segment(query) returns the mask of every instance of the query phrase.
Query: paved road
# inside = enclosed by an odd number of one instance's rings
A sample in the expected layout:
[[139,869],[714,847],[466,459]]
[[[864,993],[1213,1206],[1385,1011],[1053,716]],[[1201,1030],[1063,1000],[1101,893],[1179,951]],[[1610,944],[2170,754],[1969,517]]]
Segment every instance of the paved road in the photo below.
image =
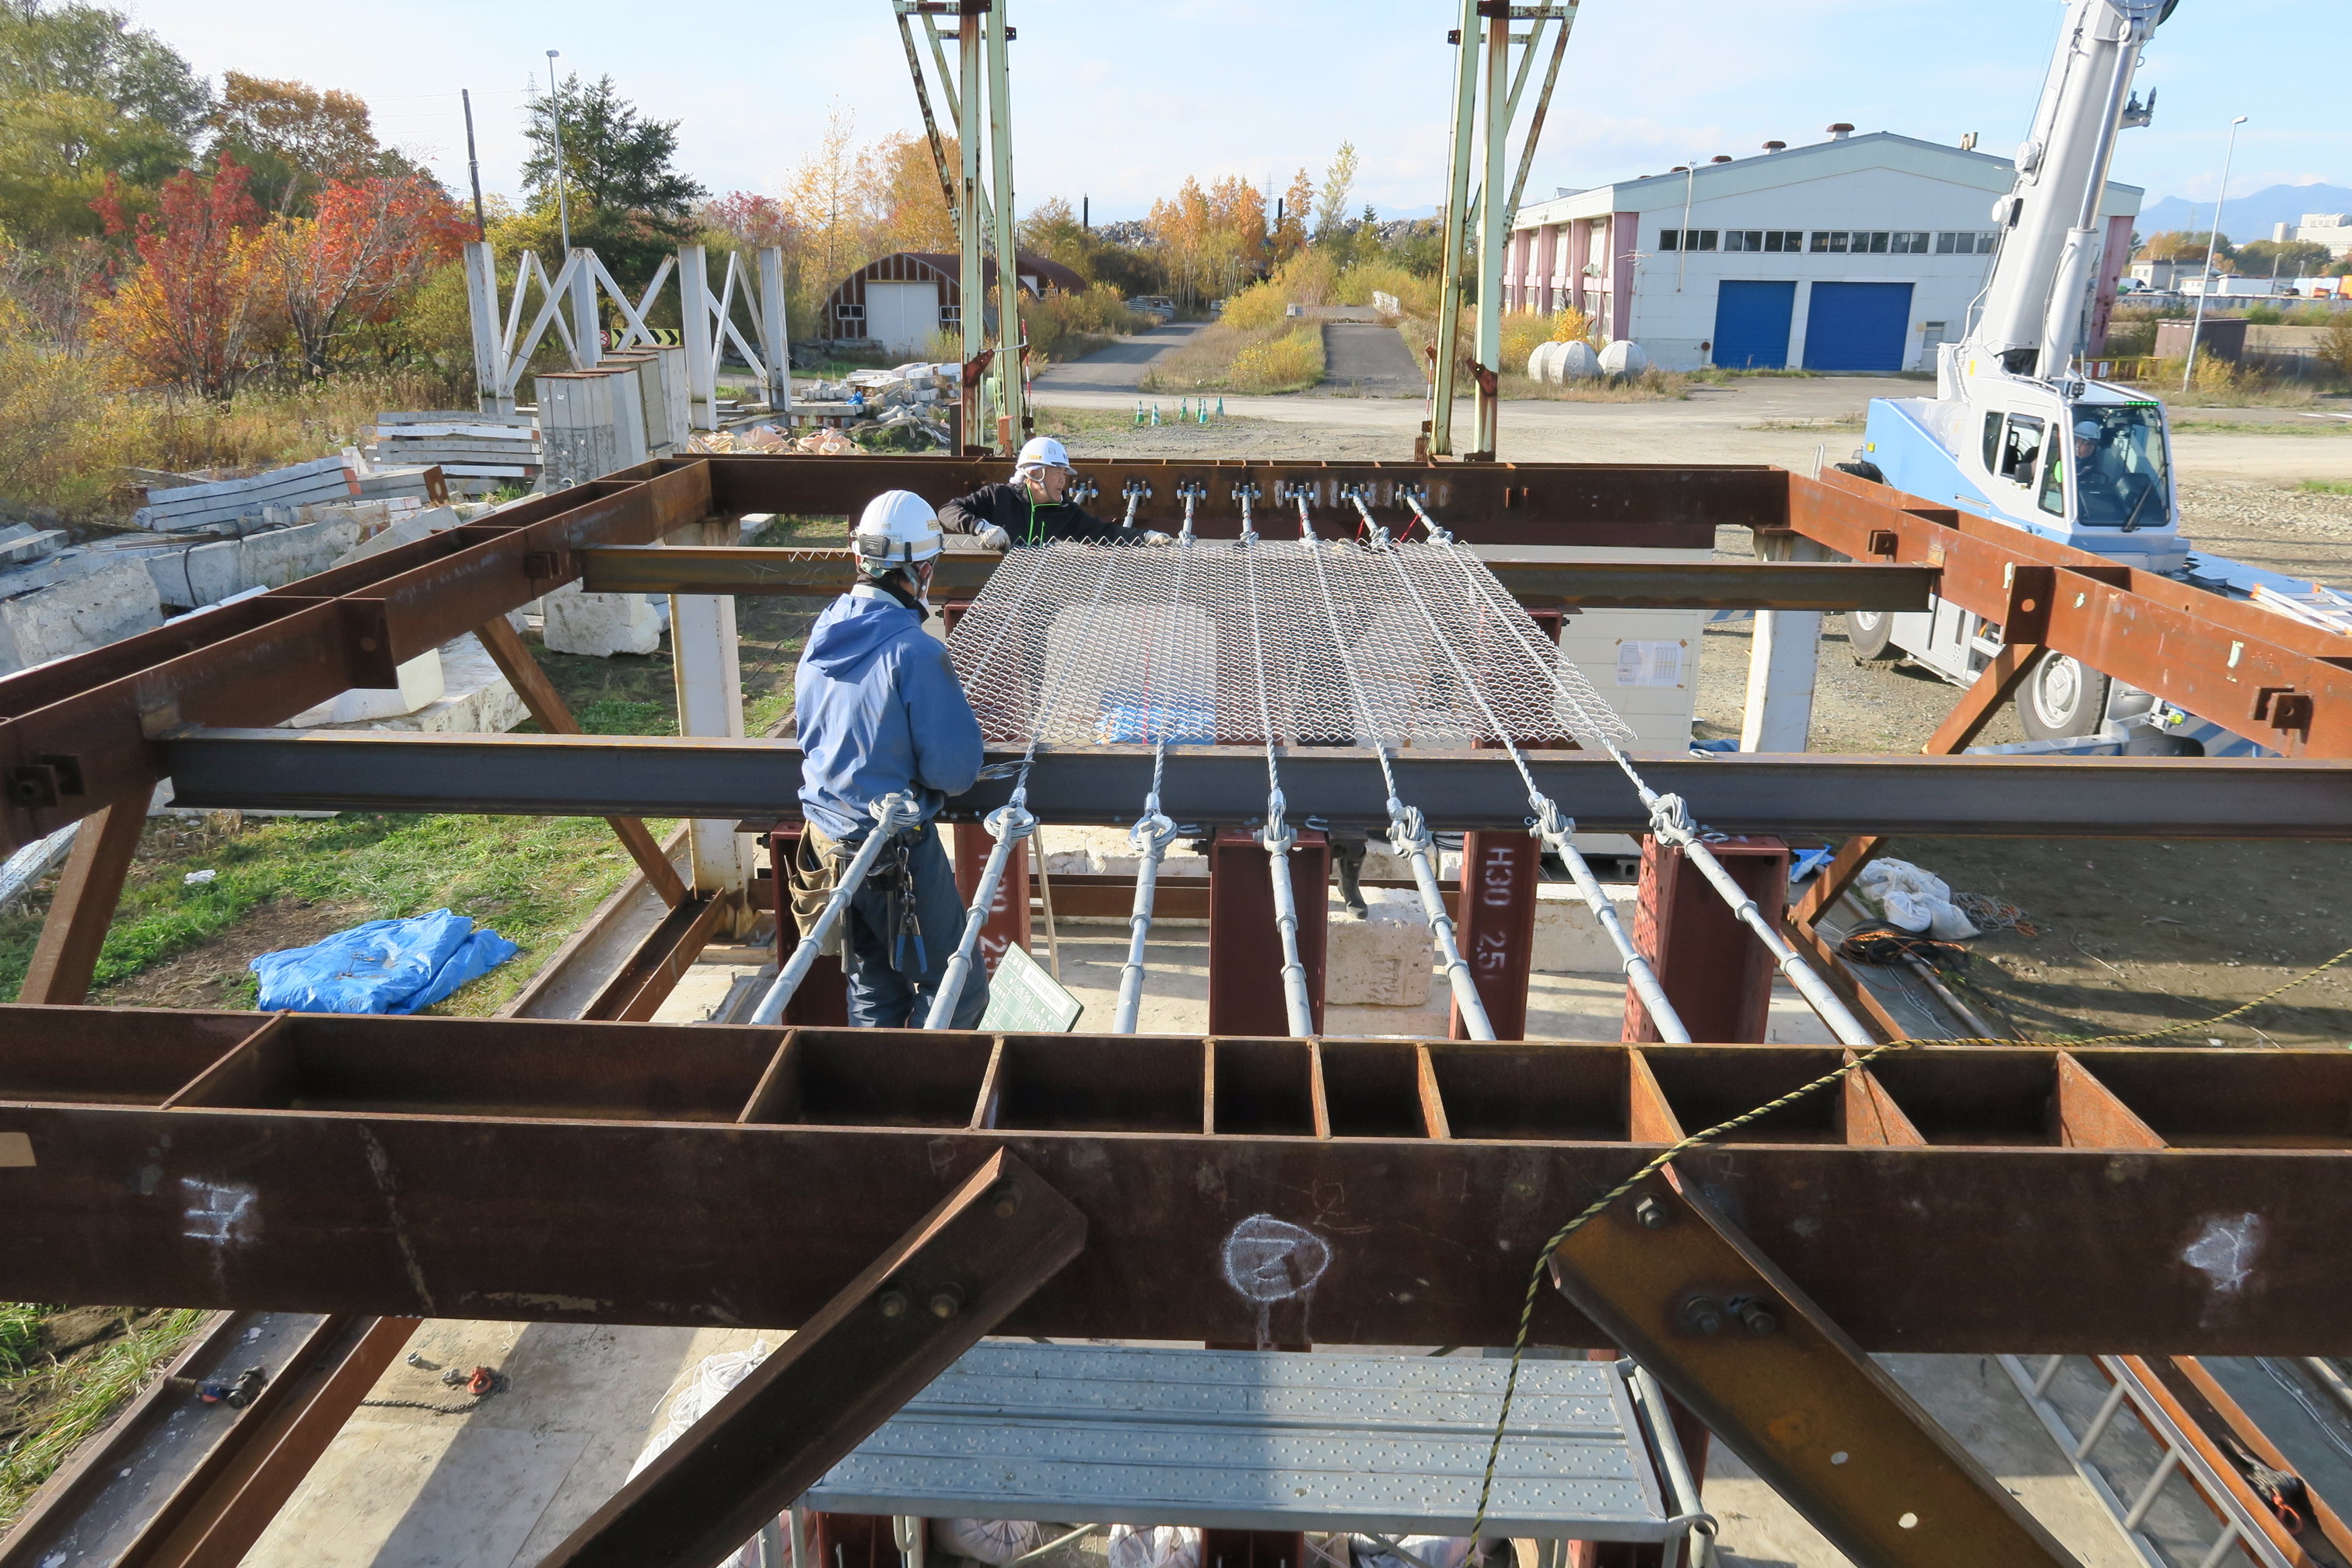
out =
[[1324,390],[1370,397],[1423,399],[1427,384],[1401,332],[1391,326],[1331,321],[1323,327],[1327,368]]
[[1034,379],[1034,386],[1040,392],[1134,393],[1150,366],[1161,355],[1183,344],[1206,323],[1186,322],[1161,326],[1117,342],[1109,347],[1081,361],[1054,366]]

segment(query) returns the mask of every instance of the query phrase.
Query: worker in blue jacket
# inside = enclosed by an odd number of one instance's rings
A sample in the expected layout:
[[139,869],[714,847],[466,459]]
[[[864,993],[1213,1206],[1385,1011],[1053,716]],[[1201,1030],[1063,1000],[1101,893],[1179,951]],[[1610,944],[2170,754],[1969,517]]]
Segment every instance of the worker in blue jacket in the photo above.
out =
[[[853,535],[858,582],[823,613],[811,634],[796,676],[797,723],[804,762],[800,796],[806,824],[791,875],[795,914],[805,934],[875,825],[872,805],[897,792],[917,803],[921,820],[896,835],[853,898],[841,923],[851,1023],[869,1027],[922,1026],[961,934],[965,913],[935,819],[947,797],[971,789],[983,763],[981,730],[942,643],[924,633],[928,590],[943,539],[933,508],[911,492],[893,489],[867,504]],[[976,971],[962,989],[951,1024],[956,1028],[975,1027],[988,1003],[986,974]]]

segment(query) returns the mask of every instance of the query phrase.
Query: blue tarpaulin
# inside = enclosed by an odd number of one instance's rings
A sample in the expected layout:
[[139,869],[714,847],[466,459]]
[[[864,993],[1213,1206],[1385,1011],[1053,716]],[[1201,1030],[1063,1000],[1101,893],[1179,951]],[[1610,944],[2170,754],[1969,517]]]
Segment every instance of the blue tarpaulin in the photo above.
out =
[[513,957],[520,948],[492,930],[477,930],[470,919],[443,909],[414,917],[368,922],[336,933],[311,946],[262,953],[247,965],[261,979],[257,1006],[262,1010],[361,1014],[408,1014],[432,1004]]

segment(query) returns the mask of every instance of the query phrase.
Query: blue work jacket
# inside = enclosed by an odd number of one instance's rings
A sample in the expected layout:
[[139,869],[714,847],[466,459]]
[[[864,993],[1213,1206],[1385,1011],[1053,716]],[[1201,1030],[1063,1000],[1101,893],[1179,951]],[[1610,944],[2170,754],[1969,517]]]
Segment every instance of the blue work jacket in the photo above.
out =
[[797,724],[804,762],[799,795],[807,819],[836,840],[862,839],[873,826],[869,805],[894,791],[913,795],[926,822],[937,815],[947,797],[971,788],[983,763],[981,731],[943,644],[926,635],[916,614],[877,589],[853,590],[828,607],[814,627],[796,674]]

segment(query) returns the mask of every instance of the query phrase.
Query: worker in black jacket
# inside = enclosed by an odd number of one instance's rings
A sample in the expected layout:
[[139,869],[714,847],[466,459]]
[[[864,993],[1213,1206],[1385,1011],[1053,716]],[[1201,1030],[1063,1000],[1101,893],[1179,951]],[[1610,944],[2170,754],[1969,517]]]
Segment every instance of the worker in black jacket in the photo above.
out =
[[1055,438],[1041,437],[1030,439],[1020,451],[1011,482],[986,485],[940,508],[939,520],[943,531],[971,535],[985,548],[1001,551],[1018,545],[1036,545],[1063,541],[1168,542],[1166,534],[1130,530],[1096,517],[1064,498],[1075,476],[1065,447]]

